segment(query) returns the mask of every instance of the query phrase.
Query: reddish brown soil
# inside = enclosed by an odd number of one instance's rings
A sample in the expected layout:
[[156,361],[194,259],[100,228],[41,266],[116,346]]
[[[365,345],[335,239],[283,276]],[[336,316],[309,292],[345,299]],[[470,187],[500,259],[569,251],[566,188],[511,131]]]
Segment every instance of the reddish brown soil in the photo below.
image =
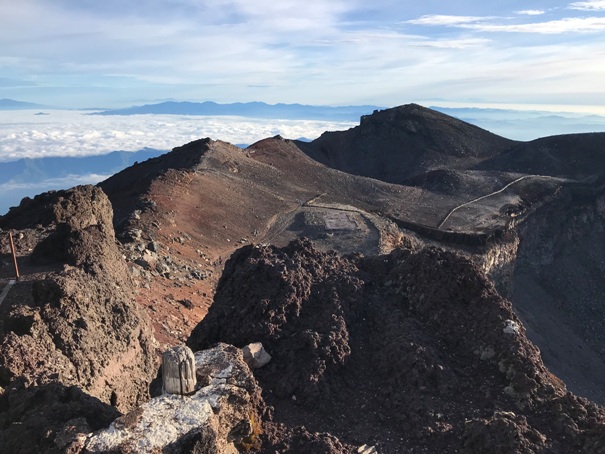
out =
[[[212,301],[213,293],[224,262],[236,248],[244,244],[275,243],[284,245],[302,233],[296,228],[296,213],[316,211],[322,216],[328,209],[320,207],[302,207],[305,201],[316,199],[325,205],[338,207],[350,200],[357,200],[357,205],[369,210],[375,209],[376,203],[399,202],[403,208],[413,194],[380,182],[352,176],[326,168],[308,158],[290,141],[275,138],[262,141],[245,151],[224,142],[198,141],[176,150],[169,157],[161,157],[128,169],[102,184],[113,203],[119,238],[124,243],[126,252],[136,244],[146,245],[151,239],[160,245],[159,255],[171,257],[177,267],[192,266],[210,276],[204,280],[188,279],[183,271],[173,272],[170,279],[159,276],[135,277],[140,289],[136,299],[147,311],[153,320],[156,337],[163,346],[182,342],[190,331],[205,314]],[[387,245],[399,242],[398,230],[383,220],[354,213],[361,228],[375,230],[375,238],[368,244],[366,233],[353,234],[341,245],[349,251],[376,253]],[[334,247],[340,236],[333,239],[324,234],[316,240],[325,250]],[[191,166],[177,165],[179,153],[187,157]],[[178,301],[189,300],[193,306],[191,310]],[[142,232],[133,239],[132,229]],[[132,258],[130,269],[137,267]]]

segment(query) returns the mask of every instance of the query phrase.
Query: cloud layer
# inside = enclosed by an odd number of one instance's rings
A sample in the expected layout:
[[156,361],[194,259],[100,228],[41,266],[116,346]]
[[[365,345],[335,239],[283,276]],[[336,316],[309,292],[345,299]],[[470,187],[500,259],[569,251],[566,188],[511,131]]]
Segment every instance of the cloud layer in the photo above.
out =
[[347,129],[355,124],[348,122],[331,122],[308,120],[262,120],[234,117],[213,117],[158,115],[112,116],[97,116],[75,111],[50,111],[50,115],[36,116],[33,111],[0,111],[0,161],[11,161],[26,157],[33,158],[56,156],[86,156],[106,153],[117,150],[134,151],[147,147],[162,150],[168,150],[200,138],[209,137],[237,144],[250,144],[256,141],[279,134],[287,138],[315,138],[325,131]]
[[[462,16],[427,15],[407,22],[416,25],[457,27],[481,32],[496,33],[494,32],[513,33],[544,34],[556,34],[600,32],[605,30],[605,16],[601,17],[588,17],[566,18],[555,20],[535,22],[519,23],[510,23],[502,18],[484,17]],[[523,11],[527,15],[538,15],[539,11]]]
[[[35,115],[36,111],[24,111],[0,111],[0,166],[5,162],[25,158],[35,158],[65,156],[75,157],[103,154],[118,150],[135,151],[147,147],[162,150],[168,150],[193,140],[205,137],[227,141],[236,144],[250,144],[258,140],[279,134],[287,138],[315,138],[327,130],[343,130],[352,127],[357,123],[301,120],[260,120],[238,117],[211,117],[164,115],[98,116],[76,111],[49,111],[50,115]],[[605,117],[568,114],[549,115],[543,112],[484,109],[459,109],[450,107],[438,109],[506,137],[521,140],[529,140],[542,136],[563,133],[605,131]],[[15,176],[9,165],[5,164],[4,173],[12,180],[0,184],[0,215],[12,205],[17,205],[23,196],[32,197],[40,192],[71,187],[77,184],[95,184],[110,175],[89,174],[86,169],[79,173],[58,178],[38,177],[44,172],[29,172]],[[63,163],[60,168],[65,173],[73,171]]]

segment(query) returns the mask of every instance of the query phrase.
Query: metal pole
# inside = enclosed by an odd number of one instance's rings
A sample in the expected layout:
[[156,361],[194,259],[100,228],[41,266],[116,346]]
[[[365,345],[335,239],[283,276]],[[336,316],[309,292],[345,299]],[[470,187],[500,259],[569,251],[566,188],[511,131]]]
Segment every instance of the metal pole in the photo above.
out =
[[9,231],[9,237],[14,266],[16,280],[19,280],[20,274],[19,276],[19,271],[18,267],[17,260],[13,238],[12,233],[13,232]]

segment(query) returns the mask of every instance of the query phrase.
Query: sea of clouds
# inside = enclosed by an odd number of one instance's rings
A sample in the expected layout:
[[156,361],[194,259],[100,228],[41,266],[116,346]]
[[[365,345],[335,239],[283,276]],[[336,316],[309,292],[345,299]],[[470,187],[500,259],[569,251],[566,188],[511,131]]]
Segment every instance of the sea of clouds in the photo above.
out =
[[[196,139],[208,137],[240,145],[247,145],[268,137],[279,135],[291,139],[314,139],[326,131],[346,130],[359,124],[355,122],[316,120],[283,120],[220,116],[156,115],[100,116],[88,111],[51,110],[42,112],[27,110],[17,111],[0,111],[0,175],[3,163],[27,158],[66,157],[80,157],[106,154],[115,151],[136,151],[148,148],[167,151]],[[444,112],[508,138],[519,140],[532,140],[539,137],[557,134],[605,131],[605,116],[530,111],[526,112],[506,110],[443,108]],[[33,171],[0,181],[0,215],[19,203],[23,197],[30,197],[49,190],[68,188],[78,184],[95,184],[111,176],[99,173],[82,172],[68,176],[38,175]]]
[[218,117],[163,115],[100,116],[81,111],[46,111],[44,115],[35,111],[25,110],[21,111],[0,111],[0,161],[12,161],[24,158],[38,158],[54,156],[86,156],[103,154],[118,150],[136,151],[146,147],[161,150],[168,150],[200,138],[208,137],[236,144],[251,144],[259,140],[277,135],[292,139],[304,138],[313,139],[328,130],[346,130],[356,123],[330,121],[257,119],[238,117]]
[[[0,164],[25,158],[68,157],[78,157],[107,154],[113,151],[135,151],[147,148],[167,151],[196,139],[208,137],[236,144],[251,144],[259,140],[277,135],[292,139],[304,138],[314,139],[327,130],[346,130],[356,124],[351,122],[304,120],[275,120],[220,116],[216,117],[174,115],[153,115],[107,116],[91,115],[89,111],[52,110],[41,112],[29,110],[16,111],[0,111]],[[9,207],[18,205],[23,197],[31,197],[50,190],[64,189],[81,184],[95,184],[111,176],[97,173],[81,173],[53,178],[39,177],[34,174],[18,175],[0,184],[0,214],[7,212]]]

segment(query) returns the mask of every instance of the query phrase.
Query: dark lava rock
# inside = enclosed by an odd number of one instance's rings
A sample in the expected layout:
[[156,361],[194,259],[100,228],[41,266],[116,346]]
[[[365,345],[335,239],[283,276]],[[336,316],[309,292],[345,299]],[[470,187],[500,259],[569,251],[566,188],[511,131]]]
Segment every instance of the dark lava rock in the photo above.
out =
[[266,367],[269,376],[274,377],[274,390],[280,397],[289,398],[294,394],[298,400],[320,403],[322,394],[330,393],[325,386],[325,377],[336,372],[343,366],[351,352],[346,321],[361,305],[361,280],[356,277],[357,269],[354,264],[334,254],[324,254],[313,249],[309,241],[298,241],[283,249],[247,246],[236,252],[226,264],[224,278],[219,282],[217,290],[221,302],[212,306],[204,320],[193,331],[187,343],[194,351],[206,348],[219,341],[242,347],[250,343],[260,341],[274,359]]
[[[77,385],[91,395],[124,411],[148,397],[147,386],[155,372],[155,347],[149,319],[134,303],[134,287],[116,243],[112,222],[112,210],[108,199],[100,189],[88,185],[39,197],[13,210],[2,221],[3,228],[30,228],[25,220],[31,215],[35,222],[43,222],[47,236],[40,238],[31,255],[31,260],[22,280],[16,284],[4,303],[8,310],[4,322],[4,332],[0,341],[0,382],[4,387],[19,377],[28,385],[40,386],[56,380],[67,386]],[[37,273],[38,264],[45,264],[44,273]]]
[[497,155],[514,146],[517,142],[498,136],[480,128],[436,111],[414,104],[410,104],[375,112],[371,115],[362,116],[360,125],[346,131],[326,132],[310,143],[297,142],[301,149],[312,158],[333,168],[357,175],[365,176],[392,183],[401,183],[414,175],[436,168],[446,168],[450,169],[469,168],[475,163]]
[[120,413],[113,407],[85,393],[79,388],[75,386],[68,387],[56,382],[38,386],[23,387],[22,383],[17,383],[0,396],[0,452],[17,454],[58,453],[70,452],[69,448],[78,444],[77,437],[108,426]]
[[194,349],[203,349],[219,341],[242,347],[251,342],[261,342],[274,359],[266,366],[254,371],[270,411],[266,416],[264,453],[291,449],[296,452],[350,452],[351,447],[373,444],[380,453],[419,452],[604,452],[605,410],[566,391],[564,384],[544,367],[538,349],[527,339],[524,328],[512,310],[511,303],[499,295],[494,286],[475,263],[459,255],[434,248],[398,250],[386,256],[367,258],[359,256],[344,257],[316,250],[308,240],[297,240],[285,248],[246,246],[235,253],[227,263],[208,315],[194,330],[187,343]]
[[293,429],[282,429],[283,431],[277,438],[279,441],[267,451],[284,453],[313,454],[339,454],[345,452],[354,452],[352,447],[342,443],[335,437],[327,433],[311,433],[303,427],[297,427]]

